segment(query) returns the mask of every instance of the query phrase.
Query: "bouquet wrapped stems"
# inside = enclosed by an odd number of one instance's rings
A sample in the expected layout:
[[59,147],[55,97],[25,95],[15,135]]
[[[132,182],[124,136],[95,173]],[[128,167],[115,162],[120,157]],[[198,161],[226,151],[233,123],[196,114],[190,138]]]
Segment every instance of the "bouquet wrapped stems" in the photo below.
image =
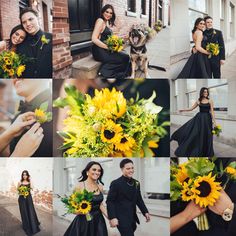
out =
[[206,213],[201,214],[203,215],[198,216],[198,227],[197,227],[199,231],[204,231],[209,230],[210,226],[209,228],[209,224],[208,219]]

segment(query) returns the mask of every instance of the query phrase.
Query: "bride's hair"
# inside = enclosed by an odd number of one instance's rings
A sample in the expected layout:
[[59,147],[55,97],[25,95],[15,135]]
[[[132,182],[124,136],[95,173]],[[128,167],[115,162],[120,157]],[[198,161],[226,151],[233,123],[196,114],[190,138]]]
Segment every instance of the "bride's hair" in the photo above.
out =
[[203,18],[197,18],[194,24],[194,29],[193,27],[192,33],[194,33],[197,29],[197,27],[201,21],[205,21],[204,20]]
[[104,171],[100,163],[98,162],[92,161],[90,162],[89,162],[85,168],[81,173],[81,176],[78,178],[79,182],[83,182],[84,181],[88,178],[87,173],[93,165],[98,165],[101,169],[101,173],[98,179],[98,183],[100,183],[104,185],[103,181],[102,183],[102,178]]
[[207,89],[208,96],[207,94],[207,99],[209,99],[209,89],[205,87],[202,87],[199,94],[199,99],[197,99],[201,102],[204,97],[203,94],[205,89],[206,91]]
[[11,38],[14,33],[19,30],[23,30],[25,33],[25,31],[22,25],[18,25],[16,26],[11,30],[10,34],[9,49],[11,49],[13,45],[12,42]]
[[24,170],[21,175],[21,182],[23,182],[24,178],[23,179],[24,172],[27,176],[27,181],[30,182],[30,176],[28,171],[26,170]]
[[108,9],[111,9],[112,11],[112,16],[110,20],[109,19],[109,23],[111,26],[115,26],[115,22],[116,16],[114,9],[114,7],[112,5],[108,4],[106,4],[101,10],[101,17],[104,21],[103,13]]

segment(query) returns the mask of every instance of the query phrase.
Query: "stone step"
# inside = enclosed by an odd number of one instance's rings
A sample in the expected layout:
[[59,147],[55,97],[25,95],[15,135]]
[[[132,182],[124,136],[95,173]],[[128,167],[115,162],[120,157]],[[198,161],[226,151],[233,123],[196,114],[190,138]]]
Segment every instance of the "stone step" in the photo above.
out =
[[72,65],[72,78],[81,79],[93,79],[97,77],[98,72],[100,65],[101,67],[101,62],[98,62],[93,59],[92,55],[90,55],[86,57],[74,62]]

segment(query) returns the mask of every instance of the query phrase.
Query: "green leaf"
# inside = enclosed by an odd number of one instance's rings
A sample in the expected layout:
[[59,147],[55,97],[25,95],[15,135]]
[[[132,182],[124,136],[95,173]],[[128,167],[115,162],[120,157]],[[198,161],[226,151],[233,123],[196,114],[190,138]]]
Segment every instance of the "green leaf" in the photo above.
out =
[[46,116],[47,114],[47,122],[50,122],[52,119],[52,112],[47,112]]
[[67,149],[71,147],[74,143],[75,142],[71,142],[66,144],[65,144],[59,147],[58,149],[61,150]]
[[68,105],[68,102],[66,98],[59,98],[61,97],[57,98],[57,99],[53,101],[53,107],[56,107],[63,108]]
[[68,134],[67,132],[59,131],[57,131],[58,136],[59,135],[63,138],[67,138],[67,139],[71,138]]
[[47,111],[48,107],[48,101],[45,102],[40,105],[40,109],[44,111]]

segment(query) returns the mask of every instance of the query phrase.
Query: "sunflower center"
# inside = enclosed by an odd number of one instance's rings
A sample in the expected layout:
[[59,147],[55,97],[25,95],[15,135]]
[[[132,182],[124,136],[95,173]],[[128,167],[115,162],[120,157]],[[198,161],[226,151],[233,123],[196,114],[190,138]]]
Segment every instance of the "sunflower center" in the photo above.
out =
[[120,142],[121,143],[126,143],[128,140],[124,137],[123,137]]
[[189,177],[188,177],[185,179],[184,179],[183,183],[184,182],[188,183],[189,179]]
[[206,197],[210,194],[211,190],[211,187],[209,183],[205,181],[203,181],[199,184],[201,185],[196,189],[200,191],[200,195],[198,196],[202,197]]
[[108,130],[104,130],[104,135],[106,139],[111,139],[115,136],[115,132],[113,131]]
[[88,207],[87,203],[83,203],[81,206],[82,209],[86,209]]

